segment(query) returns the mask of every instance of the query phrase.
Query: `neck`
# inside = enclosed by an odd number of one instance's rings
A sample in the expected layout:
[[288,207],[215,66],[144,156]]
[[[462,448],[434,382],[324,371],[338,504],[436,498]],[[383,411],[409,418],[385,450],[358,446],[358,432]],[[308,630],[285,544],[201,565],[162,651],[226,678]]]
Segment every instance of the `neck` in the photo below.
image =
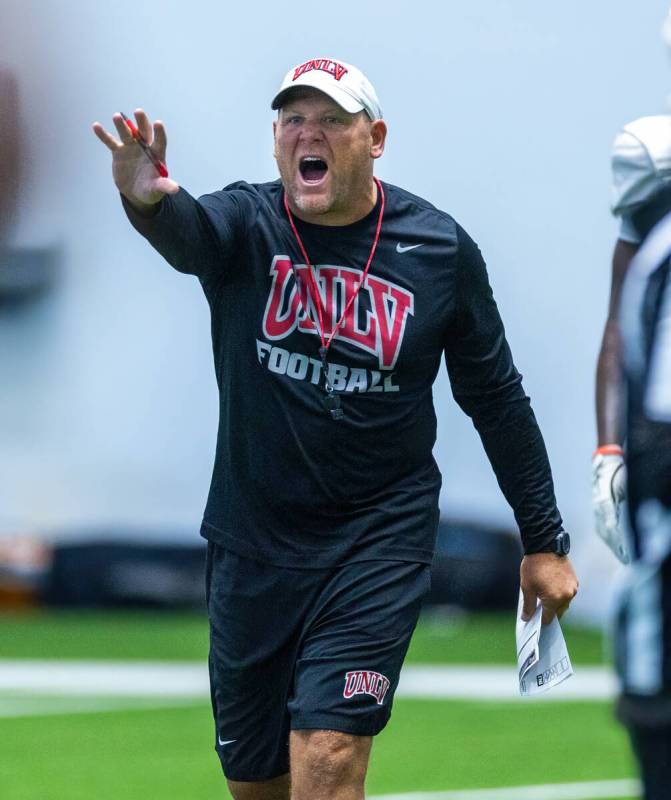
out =
[[356,201],[347,204],[347,208],[330,210],[326,212],[311,214],[296,207],[291,197],[287,193],[287,201],[292,214],[297,218],[307,223],[328,226],[344,226],[352,224],[367,216],[376,205],[378,197],[378,186],[372,177],[365,191],[359,194]]

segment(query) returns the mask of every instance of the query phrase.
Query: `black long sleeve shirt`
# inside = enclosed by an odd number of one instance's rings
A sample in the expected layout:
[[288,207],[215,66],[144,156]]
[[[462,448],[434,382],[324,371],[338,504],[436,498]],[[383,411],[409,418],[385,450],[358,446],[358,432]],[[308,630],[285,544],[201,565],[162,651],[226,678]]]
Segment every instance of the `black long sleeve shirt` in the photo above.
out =
[[[352,560],[389,559],[430,562],[434,551],[441,477],[432,453],[437,431],[432,388],[443,354],[457,403],[474,421],[503,492],[514,511],[526,552],[542,550],[562,528],[543,440],[513,361],[479,250],[463,229],[447,214],[398,187],[383,183],[386,203],[380,238],[370,270],[328,351],[328,379],[341,398],[344,419],[335,421],[325,408],[318,314],[310,295],[308,270],[284,210],[281,182],[256,185],[240,182],[195,200],[185,190],[163,199],[158,215],[146,220],[124,204],[132,224],[177,270],[198,276],[211,309],[213,351],[220,398],[220,419],[213,476],[201,531],[204,536],[240,554],[284,566],[325,567]],[[374,237],[380,202],[364,219],[340,228],[295,221],[313,268],[324,310],[323,323],[327,340],[361,279]]]

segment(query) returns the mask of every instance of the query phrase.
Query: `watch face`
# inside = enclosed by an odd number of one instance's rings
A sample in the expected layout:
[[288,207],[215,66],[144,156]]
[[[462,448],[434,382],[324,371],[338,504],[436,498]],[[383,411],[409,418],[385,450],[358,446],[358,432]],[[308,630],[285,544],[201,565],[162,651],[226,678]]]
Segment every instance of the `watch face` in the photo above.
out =
[[570,551],[570,538],[569,533],[565,531],[557,535],[556,540],[556,551],[558,555],[567,555]]

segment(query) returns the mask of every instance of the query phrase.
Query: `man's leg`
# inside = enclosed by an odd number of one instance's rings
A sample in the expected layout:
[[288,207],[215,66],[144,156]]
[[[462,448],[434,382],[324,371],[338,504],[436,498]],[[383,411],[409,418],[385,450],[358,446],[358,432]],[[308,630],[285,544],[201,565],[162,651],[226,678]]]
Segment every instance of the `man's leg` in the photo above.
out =
[[335,731],[321,730],[293,730],[290,737],[291,785],[291,800],[364,800],[364,784],[372,742],[372,736],[356,736]]
[[671,789],[671,728],[630,728],[629,732],[639,764],[644,787],[644,800],[667,800]]
[[215,723],[214,744],[234,800],[289,800],[289,717],[287,706],[304,612],[300,605],[310,600],[310,586],[315,577],[308,571],[289,571],[241,557],[210,542],[208,569],[207,591],[210,626],[210,651],[209,662],[213,715]]
[[289,773],[268,781],[249,782],[235,781],[227,780],[229,790],[234,800],[289,800],[290,796],[290,782]]
[[290,752],[292,800],[364,800],[364,784],[373,737],[383,729],[388,721],[402,663],[419,614],[422,600],[429,588],[429,565],[399,562],[355,562],[335,569],[324,584],[307,620],[296,665],[293,692],[288,701],[288,709],[291,716]]

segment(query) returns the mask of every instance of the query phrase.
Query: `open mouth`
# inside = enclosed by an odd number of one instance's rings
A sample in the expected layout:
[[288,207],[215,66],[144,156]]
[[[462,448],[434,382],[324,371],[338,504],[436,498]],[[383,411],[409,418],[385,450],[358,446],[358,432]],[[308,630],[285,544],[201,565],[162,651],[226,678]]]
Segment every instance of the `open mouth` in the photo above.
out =
[[302,177],[305,182],[309,184],[319,184],[324,178],[328,170],[328,164],[322,159],[315,156],[306,156],[300,159],[299,169]]

